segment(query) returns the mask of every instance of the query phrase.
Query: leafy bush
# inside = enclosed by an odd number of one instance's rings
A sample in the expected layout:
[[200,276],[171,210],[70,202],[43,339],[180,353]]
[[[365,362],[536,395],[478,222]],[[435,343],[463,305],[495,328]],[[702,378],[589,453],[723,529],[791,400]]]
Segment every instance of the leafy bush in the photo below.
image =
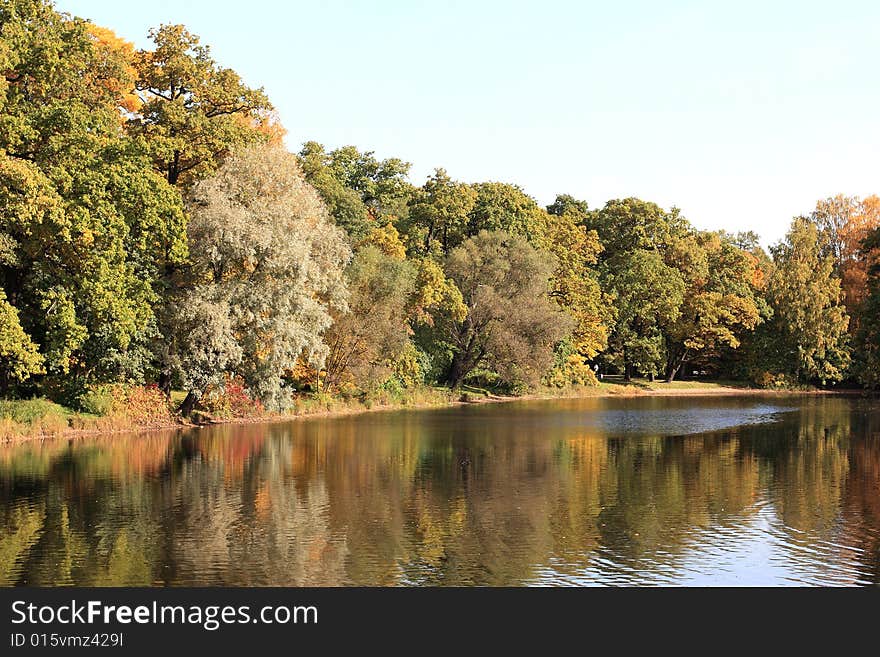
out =
[[258,400],[252,398],[242,380],[227,376],[222,385],[218,386],[211,386],[199,401],[198,408],[213,417],[227,419],[231,418],[252,417],[260,415],[265,411],[263,404]]
[[112,414],[115,408],[116,402],[113,386],[107,385],[103,385],[85,391],[79,396],[76,408],[82,412],[100,416],[107,416]]
[[542,380],[545,385],[552,387],[563,388],[570,385],[593,386],[598,386],[598,381],[595,374],[578,351],[571,339],[564,339],[557,344],[554,353],[554,362],[552,367]]
[[167,398],[156,384],[141,386],[114,386],[113,391],[113,414],[123,416],[132,423],[142,426],[158,423],[169,422],[173,417]]

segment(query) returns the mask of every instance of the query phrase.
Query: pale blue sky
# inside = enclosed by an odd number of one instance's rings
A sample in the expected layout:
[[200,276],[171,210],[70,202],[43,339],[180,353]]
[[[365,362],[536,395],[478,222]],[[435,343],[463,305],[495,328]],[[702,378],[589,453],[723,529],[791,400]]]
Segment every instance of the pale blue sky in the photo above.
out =
[[544,204],[563,191],[587,200],[593,208],[611,198],[633,195],[678,207],[699,227],[757,231],[768,243],[783,236],[792,215],[808,212],[817,199],[837,193],[864,195],[880,192],[880,3],[873,1],[607,1],[330,1],[153,0],[141,3],[113,0],[57,0],[58,8],[96,21],[141,46],[147,46],[147,28],[166,22],[183,23],[210,45],[217,60],[239,72],[251,86],[264,86],[280,113],[292,151],[311,138],[332,147],[349,144],[413,162],[413,181],[419,183],[438,165],[465,181],[494,180],[517,183]]

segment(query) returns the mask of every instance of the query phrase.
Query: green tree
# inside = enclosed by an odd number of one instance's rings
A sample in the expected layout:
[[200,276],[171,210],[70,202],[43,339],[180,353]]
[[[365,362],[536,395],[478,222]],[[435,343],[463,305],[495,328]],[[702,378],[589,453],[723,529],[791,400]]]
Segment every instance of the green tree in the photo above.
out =
[[346,187],[358,193],[373,220],[379,222],[398,219],[406,214],[406,206],[413,190],[407,178],[411,164],[396,158],[376,159],[372,151],[362,152],[353,146],[344,146],[330,152],[327,164],[334,177]]
[[569,201],[562,202],[575,210],[586,228],[596,232],[604,249],[598,256],[599,279],[604,293],[613,300],[614,318],[608,341],[609,348],[603,357],[605,361],[622,370],[627,379],[637,372],[654,376],[665,369],[667,354],[665,333],[681,316],[687,270],[699,271],[701,264],[701,252],[685,248],[683,241],[688,239],[690,226],[675,208],[667,212],[654,203],[635,198],[609,200],[601,209],[590,211]]
[[666,264],[659,252],[653,250],[637,249],[622,257],[615,258],[615,269],[606,271],[604,281],[608,291],[614,297],[616,312],[616,320],[608,342],[609,348],[604,358],[621,369],[628,381],[636,371],[654,377],[664,368],[667,358],[664,332],[680,318],[686,287],[682,274],[676,269]]
[[459,245],[468,235],[469,214],[473,209],[477,194],[470,185],[453,181],[443,168],[439,168],[415,193],[410,203],[409,216],[402,226],[410,251],[439,257],[448,253],[453,248]]
[[568,194],[561,194],[556,196],[554,202],[547,207],[548,213],[558,216],[569,215],[579,224],[584,224],[589,218],[590,209],[587,201],[579,200]]
[[43,359],[38,351],[38,347],[30,338],[20,325],[18,311],[7,302],[5,293],[0,289],[0,391],[6,392],[11,384],[21,383],[32,376],[43,372]]
[[546,213],[539,205],[518,186],[499,182],[486,182],[472,185],[477,194],[473,207],[469,213],[467,235],[476,235],[480,230],[503,231],[533,240],[537,232],[545,221]]
[[666,211],[654,203],[635,198],[609,200],[601,209],[590,212],[583,222],[586,228],[596,230],[604,249],[601,258],[602,262],[613,260],[618,254],[630,252],[636,249],[663,249],[673,237],[687,232],[689,225],[676,208]]
[[185,256],[183,211],[179,196],[152,169],[147,155],[120,131],[120,111],[128,68],[116,51],[103,48],[82,20],[57,13],[48,2],[36,0],[8,0],[0,4],[0,40],[7,62],[0,115],[0,238],[5,261],[0,272],[9,303],[19,310],[23,328],[40,346],[49,375],[65,375],[65,384],[122,378],[142,379],[150,359],[150,340],[156,331],[155,312],[161,285],[156,276],[164,264]]
[[305,143],[299,153],[299,163],[308,181],[317,189],[337,224],[346,230],[352,242],[357,242],[365,238],[373,227],[391,222],[397,223],[406,217],[408,202],[413,192],[412,187],[406,179],[410,165],[396,158],[377,160],[372,152],[363,153],[351,145],[328,152],[320,143],[311,141]]
[[343,181],[339,180],[330,166],[330,159],[323,146],[315,142],[307,142],[299,153],[298,161],[308,182],[318,191],[336,224],[345,230],[352,242],[364,239],[372,228],[368,210],[359,193],[355,190],[346,186]]

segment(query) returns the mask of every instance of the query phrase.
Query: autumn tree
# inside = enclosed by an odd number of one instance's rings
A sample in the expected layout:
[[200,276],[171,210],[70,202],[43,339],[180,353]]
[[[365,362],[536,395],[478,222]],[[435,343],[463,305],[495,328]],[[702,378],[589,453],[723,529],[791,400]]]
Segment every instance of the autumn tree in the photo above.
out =
[[98,58],[96,67],[88,72],[93,78],[92,85],[100,85],[118,99],[119,121],[121,126],[127,115],[137,112],[141,105],[141,100],[135,91],[134,82],[137,78],[135,49],[133,43],[119,37],[109,28],[89,23],[85,26],[93,41]]
[[555,256],[557,265],[553,273],[550,296],[571,315],[575,322],[571,342],[574,349],[566,358],[566,367],[577,369],[576,377],[582,381],[594,378],[586,362],[596,357],[607,345],[609,326],[613,319],[613,309],[609,300],[602,292],[599,281],[597,264],[599,255],[603,250],[595,230],[587,230],[582,223],[588,210],[585,202],[575,201],[571,196],[558,196],[554,204],[549,205],[547,214],[539,216],[531,230],[534,234],[533,244]]
[[809,220],[801,217],[795,219],[785,239],[771,250],[777,268],[769,283],[768,296],[774,309],[774,316],[770,329],[777,352],[796,381],[817,381],[823,383],[840,381],[846,375],[850,360],[847,330],[849,320],[843,302],[840,280],[835,273],[834,247],[829,246],[827,234]]
[[856,325],[852,327],[855,332],[860,315],[859,308],[867,293],[868,269],[866,260],[863,256],[862,246],[869,233],[880,226],[880,197],[870,196],[862,200],[857,197],[838,195],[818,202],[810,218],[826,236],[828,250],[834,258],[837,273],[840,277],[846,306],[852,320]]
[[18,310],[22,327],[40,348],[47,373],[67,388],[95,381],[126,379],[143,380],[149,365],[151,340],[156,330],[155,313],[160,285],[156,274],[164,263],[185,257],[184,220],[180,197],[152,170],[148,156],[120,131],[120,109],[125,103],[124,90],[134,81],[128,78],[128,64],[115,49],[102,46],[84,21],[57,13],[47,1],[9,0],[0,4],[0,49],[6,59],[0,118],[0,232],[6,257],[0,274],[8,302]]
[[715,354],[723,347],[738,349],[743,333],[753,330],[763,318],[763,303],[757,286],[756,260],[725,236],[717,233],[695,232],[686,236],[673,238],[666,251],[665,260],[681,274],[685,287],[678,318],[665,327],[666,351],[665,377],[670,382],[675,378],[683,364],[694,358]]
[[387,379],[408,342],[410,330],[407,321],[408,304],[415,287],[416,272],[414,264],[394,255],[389,255],[372,245],[365,245],[355,255],[346,272],[346,280],[349,297],[348,310],[335,314],[334,324],[327,331],[325,339],[329,352],[324,365],[326,385],[332,388],[348,383],[364,387]]
[[437,319],[436,335],[449,349],[451,357],[446,378],[450,386],[457,387],[474,369],[482,367],[491,368],[508,384],[535,383],[551,364],[554,344],[571,329],[571,320],[548,298],[549,282],[555,264],[552,257],[535,249],[525,239],[502,232],[481,231],[450,252],[445,270],[461,292],[467,312],[461,320],[448,316]]
[[861,316],[860,327],[856,335],[856,357],[855,370],[860,381],[866,386],[873,389],[880,388],[880,254],[880,226],[871,231],[863,242],[862,249],[863,259],[866,263],[867,283],[867,295],[860,308]]
[[[175,301],[181,320],[170,357],[182,380],[190,384],[185,410],[191,408],[209,382],[219,382],[224,370],[241,377],[255,397],[277,408],[289,401],[284,389],[284,375],[302,358],[320,368],[329,351],[322,337],[331,324],[331,309],[345,309],[347,297],[343,270],[351,254],[343,231],[333,225],[316,191],[306,182],[294,156],[280,146],[260,145],[246,148],[229,157],[215,175],[194,185],[190,205],[189,247],[192,264],[191,287]],[[194,336],[186,329],[193,325],[192,317],[211,317],[214,334]]]
[[202,45],[199,38],[181,25],[162,25],[149,33],[154,45],[153,50],[140,50],[135,55],[136,89],[141,103],[130,120],[130,131],[146,139],[156,167],[171,185],[189,185],[200,178],[211,174],[231,150],[250,144],[269,141],[278,135],[277,122],[271,105],[262,89],[253,89],[247,86],[233,70],[222,67],[212,58],[209,47]]

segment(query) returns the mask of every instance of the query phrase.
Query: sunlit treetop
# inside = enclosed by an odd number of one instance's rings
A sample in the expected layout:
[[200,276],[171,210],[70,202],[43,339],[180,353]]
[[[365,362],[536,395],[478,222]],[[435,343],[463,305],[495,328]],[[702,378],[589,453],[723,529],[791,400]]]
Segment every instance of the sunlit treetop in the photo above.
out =
[[181,25],[162,25],[149,32],[155,46],[153,50],[140,50],[135,54],[136,90],[142,103],[137,115],[131,119],[132,132],[144,135],[149,145],[157,167],[172,185],[186,185],[215,171],[223,157],[236,148],[250,144],[278,140],[281,133],[277,127],[273,108],[263,90],[249,88],[232,69],[221,67],[211,56],[209,47],[202,45],[199,38]]

